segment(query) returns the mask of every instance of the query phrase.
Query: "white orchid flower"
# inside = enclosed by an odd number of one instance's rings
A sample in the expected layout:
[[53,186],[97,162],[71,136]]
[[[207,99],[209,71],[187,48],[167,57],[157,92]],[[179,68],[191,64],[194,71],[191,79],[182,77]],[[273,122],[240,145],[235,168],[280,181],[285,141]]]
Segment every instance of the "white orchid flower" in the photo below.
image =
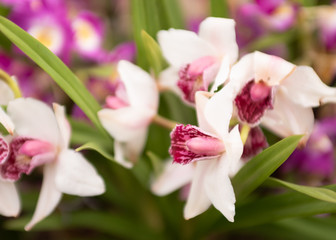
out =
[[235,22],[231,19],[208,17],[200,25],[199,31],[198,35],[192,31],[171,29],[167,31],[159,31],[158,36],[158,41],[164,56],[170,65],[170,67],[163,71],[160,76],[160,86],[171,89],[183,97],[186,102],[193,104],[195,101],[195,91],[208,91],[208,86],[214,81],[212,91],[225,82],[230,72],[230,66],[238,59],[238,46],[236,42],[235,27]]
[[[209,99],[209,93],[205,92],[196,92],[196,106],[199,128],[191,125],[177,125],[171,134],[171,144],[170,153],[173,157],[175,163],[169,167],[165,169],[163,175],[156,180],[152,186],[152,191],[158,195],[165,195],[190,182],[191,186],[184,212],[184,217],[188,219],[192,218],[207,210],[211,203],[230,221],[234,221],[235,209],[235,196],[229,176],[236,173],[243,150],[243,144],[239,132],[238,126],[234,127],[229,133],[229,125],[232,114],[233,95],[224,88]],[[177,166],[176,162],[182,164]]]
[[336,102],[336,89],[329,87],[323,83],[311,67],[305,66],[297,66],[278,57],[259,52],[255,52],[246,55],[236,64],[232,68],[230,75],[230,82],[224,87],[233,89],[236,95],[234,100],[238,117],[243,122],[253,126],[261,123],[266,127],[273,131],[280,136],[285,137],[295,134],[307,134],[306,137],[311,133],[313,127],[314,119],[312,108],[328,102]]
[[[9,101],[14,100],[15,96],[14,97],[14,93],[10,87],[5,81],[1,79],[1,71],[0,73],[0,105],[7,105]],[[0,122],[10,134],[13,134],[14,129],[14,125],[13,123],[4,110],[0,107]]]
[[[21,209],[21,205],[19,196],[14,183],[13,181],[5,179],[0,175],[0,190],[1,194],[0,199],[0,214],[4,216],[13,217],[17,216],[19,213]],[[10,156],[10,146],[9,141],[7,138],[0,135],[0,170],[2,173],[2,167],[6,162]]]
[[114,144],[115,156],[116,161],[128,168],[136,161],[143,148],[146,141],[148,127],[157,112],[159,97],[158,89],[154,79],[146,72],[139,67],[125,60],[118,62],[118,72],[120,76],[121,88],[116,91],[116,95],[107,98],[107,107],[98,112],[98,116],[103,126],[115,140]]
[[54,104],[54,112],[47,105],[40,101],[28,98],[20,98],[9,102],[7,112],[15,126],[15,134],[14,138],[11,142],[11,156],[1,167],[1,176],[7,179],[14,180],[18,179],[22,173],[30,173],[37,166],[44,165],[44,177],[41,191],[35,212],[31,221],[26,225],[25,229],[29,230],[37,223],[49,215],[55,208],[59,202],[63,193],[81,196],[92,196],[102,194],[105,190],[105,186],[103,180],[97,173],[95,169],[80,153],[68,148],[70,139],[71,131],[70,126],[65,117],[64,107]]

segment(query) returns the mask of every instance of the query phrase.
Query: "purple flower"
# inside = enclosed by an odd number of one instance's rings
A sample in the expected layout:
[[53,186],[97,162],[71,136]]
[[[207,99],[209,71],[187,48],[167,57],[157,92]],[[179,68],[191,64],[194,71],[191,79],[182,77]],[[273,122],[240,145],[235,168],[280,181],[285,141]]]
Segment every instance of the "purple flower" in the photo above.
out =
[[282,167],[282,173],[287,174],[291,172],[296,172],[299,177],[304,181],[311,183],[312,180],[316,181],[317,180],[319,184],[328,183],[334,180],[335,162],[335,156],[334,147],[336,143],[336,116],[331,118],[327,118],[315,124],[314,129],[308,141],[306,146],[302,149],[296,149],[286,162]]

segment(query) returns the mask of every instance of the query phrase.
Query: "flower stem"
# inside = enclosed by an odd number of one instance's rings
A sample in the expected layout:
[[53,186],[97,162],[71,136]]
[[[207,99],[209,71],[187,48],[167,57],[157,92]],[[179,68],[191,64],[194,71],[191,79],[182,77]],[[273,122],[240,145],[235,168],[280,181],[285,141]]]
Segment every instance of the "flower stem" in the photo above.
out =
[[175,122],[171,120],[165,118],[159,115],[156,115],[152,120],[152,122],[158,125],[166,128],[171,130],[174,129],[177,123],[178,122]]
[[22,95],[19,87],[15,78],[14,77],[10,77],[7,73],[0,69],[0,80],[1,80],[5,81],[12,90],[14,94],[15,98],[20,98]]

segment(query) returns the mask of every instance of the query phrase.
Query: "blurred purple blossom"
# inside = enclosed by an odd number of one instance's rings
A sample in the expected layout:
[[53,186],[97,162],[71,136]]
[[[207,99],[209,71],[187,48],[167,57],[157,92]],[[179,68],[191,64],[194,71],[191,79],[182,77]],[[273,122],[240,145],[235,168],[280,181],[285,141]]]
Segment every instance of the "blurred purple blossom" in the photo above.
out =
[[295,172],[297,176],[301,176],[300,180],[306,183],[312,183],[325,184],[333,182],[336,180],[335,175],[335,153],[334,148],[336,144],[336,117],[324,119],[316,123],[313,131],[306,145],[303,149],[296,149],[293,153],[281,168],[282,172],[286,174]]

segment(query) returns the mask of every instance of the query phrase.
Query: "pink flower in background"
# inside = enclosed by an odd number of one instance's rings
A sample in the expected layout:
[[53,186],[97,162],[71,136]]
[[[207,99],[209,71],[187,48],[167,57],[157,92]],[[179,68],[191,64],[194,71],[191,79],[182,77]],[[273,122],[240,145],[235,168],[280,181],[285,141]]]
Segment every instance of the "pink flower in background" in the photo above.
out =
[[281,172],[285,177],[289,174],[295,174],[294,177],[305,184],[324,185],[335,183],[336,178],[335,175],[335,152],[334,148],[336,143],[336,117],[319,120],[315,125],[311,135],[305,147],[301,149],[296,149],[293,153],[281,168]]
[[207,91],[210,84],[214,82],[212,89],[213,91],[226,80],[230,70],[230,66],[237,60],[238,54],[238,48],[235,37],[234,22],[232,19],[226,19],[210,17],[204,20],[200,25],[198,36],[192,31],[171,29],[167,31],[159,31],[158,36],[158,40],[164,56],[170,65],[170,67],[162,72],[160,78],[160,84],[164,87],[170,88],[180,95],[183,95],[183,99],[188,103],[193,104],[195,100],[195,91]]
[[104,36],[104,25],[102,20],[97,16],[91,12],[87,11],[81,11],[72,21],[72,28],[75,34],[74,41],[75,49],[82,57],[94,60],[101,58],[102,53],[103,49],[102,48],[102,44]]
[[[157,112],[159,97],[158,89],[154,79],[146,72],[139,67],[129,62],[123,60],[118,63],[118,71],[120,78],[120,83],[117,88],[115,94],[106,98],[106,108],[98,112],[98,116],[102,124],[115,140],[114,144],[115,156],[116,161],[126,167],[131,167],[133,162],[135,162],[142,151],[147,137],[147,129],[153,118]],[[127,161],[126,159],[130,160],[131,162]]]
[[234,127],[229,133],[229,124],[231,119],[233,96],[228,88],[224,88],[209,99],[209,94],[205,92],[196,92],[196,106],[199,128],[191,125],[177,125],[171,134],[171,142],[170,153],[173,158],[173,165],[169,165],[165,168],[164,173],[152,184],[152,191],[159,195],[167,194],[186,184],[191,182],[191,186],[184,212],[184,218],[189,219],[194,217],[205,211],[212,203],[230,222],[234,221],[235,209],[235,195],[229,177],[237,172],[240,165],[240,161],[243,151],[243,144],[239,133],[238,126]]
[[317,24],[319,36],[319,38],[322,43],[327,51],[332,51],[336,50],[336,6],[334,5],[335,6],[330,6],[323,8],[318,9],[317,16]]
[[13,22],[17,24],[33,36],[48,48],[55,54],[61,58],[64,62],[69,63],[70,61],[70,52],[73,46],[73,32],[71,28],[71,24],[67,16],[66,10],[64,5],[60,3],[56,5],[56,2],[43,1],[39,7],[31,9],[16,9],[11,13],[9,17]]
[[44,171],[44,177],[41,191],[37,206],[32,220],[26,225],[26,230],[31,229],[38,222],[50,214],[55,208],[59,202],[63,193],[81,196],[93,196],[101,194],[105,191],[104,183],[101,177],[97,173],[93,166],[79,153],[68,148],[70,139],[71,131],[70,126],[65,117],[64,107],[54,104],[55,113],[45,104],[37,100],[20,98],[10,102],[7,107],[7,111],[15,126],[15,135],[10,144],[11,148],[7,159],[1,166],[1,176],[6,179],[15,181],[18,180],[21,174],[25,173],[29,174],[35,167],[43,165]]
[[329,102],[336,102],[336,89],[329,87],[323,83],[311,67],[305,66],[296,66],[278,57],[258,52],[245,55],[232,69],[230,76],[230,82],[225,87],[232,88],[235,93],[235,99],[236,113],[240,121],[248,124],[251,126],[257,126],[260,122],[266,127],[283,137],[289,136],[295,134],[310,134],[313,128],[314,118],[312,107],[317,107],[321,104]]

